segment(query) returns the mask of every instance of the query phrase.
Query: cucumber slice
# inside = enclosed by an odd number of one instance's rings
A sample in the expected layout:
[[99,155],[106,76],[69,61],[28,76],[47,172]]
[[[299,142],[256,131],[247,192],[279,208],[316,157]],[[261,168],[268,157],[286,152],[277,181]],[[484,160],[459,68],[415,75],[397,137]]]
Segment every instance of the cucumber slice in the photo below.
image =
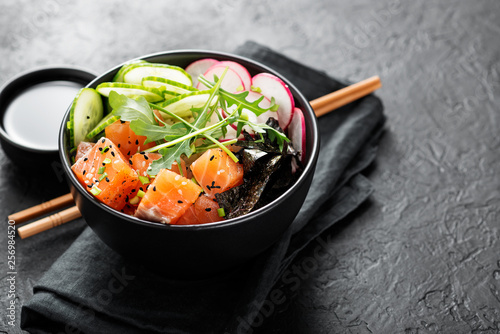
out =
[[[185,94],[179,96],[163,102],[156,105],[162,108],[181,117],[185,117],[192,116],[191,108],[199,108],[203,107],[210,97],[212,90],[205,90],[203,91],[196,91]],[[210,105],[211,107],[217,103],[217,97],[214,98]],[[160,111],[163,117],[170,118],[170,115]]]
[[155,88],[145,87],[141,85],[130,84],[126,83],[114,82],[105,82],[100,84],[96,87],[96,91],[102,95],[108,97],[111,91],[115,91],[128,97],[134,98],[139,96],[143,96],[148,102],[158,102],[164,100],[163,95],[161,91]]
[[164,64],[150,63],[140,63],[136,64],[132,64],[124,71],[123,76],[124,82],[132,84],[141,84],[143,79],[143,78],[151,76],[162,77],[174,81],[178,82],[183,85],[192,86],[192,80],[190,75],[183,69],[177,66],[173,66]]
[[149,76],[143,78],[141,82],[143,86],[148,87],[152,87],[156,88],[165,87],[167,92],[173,92],[178,93],[177,95],[189,93],[193,91],[197,91],[197,89],[193,87],[185,85],[175,81],[167,79],[162,77]]
[[85,140],[87,133],[99,123],[103,117],[103,105],[101,96],[93,89],[89,88],[82,88],[73,101],[70,111],[70,118],[68,124],[70,139],[70,144],[76,148],[81,141]]
[[127,63],[122,66],[115,75],[113,79],[113,82],[123,82],[123,75],[127,69],[128,70],[131,66],[131,65],[139,63],[147,63],[146,61],[142,60],[136,60]]
[[109,125],[120,119],[120,117],[116,115],[114,115],[110,113],[103,118],[101,120],[86,136],[87,139],[91,139],[95,137],[100,133]]

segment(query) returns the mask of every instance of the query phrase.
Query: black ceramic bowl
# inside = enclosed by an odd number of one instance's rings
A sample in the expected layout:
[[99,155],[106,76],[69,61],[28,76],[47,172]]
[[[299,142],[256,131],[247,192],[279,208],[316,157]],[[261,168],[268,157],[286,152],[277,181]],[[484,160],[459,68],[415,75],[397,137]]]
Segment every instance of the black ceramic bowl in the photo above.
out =
[[[62,123],[59,140],[61,160],[75,201],[87,223],[105,243],[125,258],[170,276],[181,277],[199,277],[206,276],[229,269],[246,262],[265,250],[277,241],[294,219],[302,205],[311,183],[319,150],[319,140],[315,115],[307,100],[290,82],[270,68],[249,59],[226,53],[194,50],[181,50],[148,55],[140,58],[150,62],[176,65],[184,68],[193,61],[203,58],[214,58],[220,60],[232,60],[238,62],[247,68],[252,75],[261,72],[267,72],[277,75],[288,85],[295,99],[297,107],[303,110],[307,128],[305,168],[297,182],[281,196],[268,205],[244,216],[219,222],[202,225],[168,225],[142,220],[119,212],[97,201],[77,180],[70,168],[70,159],[68,151],[68,134],[65,126],[69,116],[69,110]],[[88,86],[94,88],[101,82],[111,81],[122,64],[95,78]]]

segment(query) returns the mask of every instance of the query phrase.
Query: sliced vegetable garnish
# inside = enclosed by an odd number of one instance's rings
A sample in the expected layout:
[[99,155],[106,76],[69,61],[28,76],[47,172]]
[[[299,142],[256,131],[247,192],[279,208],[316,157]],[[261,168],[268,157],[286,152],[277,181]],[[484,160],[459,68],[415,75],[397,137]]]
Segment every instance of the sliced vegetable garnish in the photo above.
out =
[[147,101],[152,102],[158,102],[164,100],[163,93],[158,88],[145,87],[141,85],[135,84],[124,83],[116,82],[105,82],[100,84],[96,87],[96,91],[100,94],[104,96],[109,97],[110,92],[114,91],[120,94],[122,94],[128,97],[136,97],[143,96]]
[[141,84],[146,87],[151,87],[158,88],[162,87],[168,92],[178,93],[176,95],[186,94],[193,91],[197,91],[197,89],[191,86],[185,85],[181,83],[168,79],[161,77],[151,76],[143,78]]
[[157,77],[162,77],[174,81],[178,82],[183,85],[192,86],[191,76],[183,69],[181,67],[155,63],[138,63],[136,64],[132,64],[125,70],[123,74],[123,78],[124,82],[134,84],[141,84],[142,80],[146,77],[156,76]]
[[85,140],[87,133],[97,125],[103,116],[103,105],[101,97],[94,89],[88,88],[82,88],[73,101],[70,111],[70,116],[68,124],[69,135],[70,137],[71,148],[77,147],[80,142]]
[[144,185],[148,184],[150,183],[150,179],[146,176],[138,176],[140,182]]
[[[206,90],[204,91],[196,91],[187,93],[163,102],[157,104],[162,115],[165,119],[172,116],[161,110],[164,109],[180,117],[192,116],[192,112],[191,108],[200,108],[204,106],[208,101],[211,95],[211,90]],[[211,107],[216,104],[218,99],[214,98],[210,104]]]
[[109,114],[102,118],[99,122],[86,136],[86,138],[91,139],[95,137],[103,131],[109,125],[113,123],[120,118],[117,115]]
[[225,216],[225,212],[224,208],[219,208],[218,210],[217,208],[217,212],[219,216],[219,217],[223,217]]
[[125,64],[120,68],[116,74],[113,79],[114,82],[123,82],[123,74],[133,65],[139,63],[146,63],[146,61],[144,60],[134,60],[136,61],[132,61]]
[[101,193],[101,189],[94,185],[90,190],[90,192],[95,196],[97,196]]

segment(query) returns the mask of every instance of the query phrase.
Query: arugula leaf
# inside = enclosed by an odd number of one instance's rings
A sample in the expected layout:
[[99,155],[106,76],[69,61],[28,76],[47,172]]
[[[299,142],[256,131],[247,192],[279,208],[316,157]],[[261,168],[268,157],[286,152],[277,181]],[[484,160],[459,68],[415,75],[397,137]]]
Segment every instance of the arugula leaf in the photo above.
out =
[[164,125],[166,126],[161,126],[154,124],[150,124],[145,122],[141,119],[130,121],[130,127],[135,134],[140,135],[148,137],[147,138],[144,143],[145,144],[152,142],[163,140],[170,141],[175,139],[186,134],[188,132],[184,129],[177,129],[172,126]]
[[136,99],[132,99],[118,93],[112,90],[109,95],[109,103],[113,109],[112,113],[115,115],[120,116],[120,119],[124,121],[131,121],[140,119],[149,124],[155,124],[155,118],[149,104],[143,96],[139,97]]
[[[161,169],[166,168],[170,169],[175,161],[179,165],[177,166],[181,166],[181,156],[185,155],[189,157],[192,153],[190,145],[191,141],[190,140],[186,140],[180,142],[172,147],[167,148],[163,148],[158,152],[163,155],[160,159],[153,161],[153,162],[148,169],[148,175],[157,175]],[[182,168],[179,168],[179,170],[182,174]]]
[[[244,91],[240,93],[231,93],[221,88],[220,89],[221,99],[223,99],[227,105],[229,107],[233,105],[237,105],[239,110],[246,109],[250,110],[257,116],[261,115],[269,110],[276,111],[278,107],[275,103],[274,99],[271,99],[271,104],[269,108],[263,108],[258,105],[265,98],[263,96],[256,100],[252,102],[247,101],[246,98],[250,91]],[[207,80],[202,74],[199,78],[199,82],[210,88],[215,86],[216,83]]]

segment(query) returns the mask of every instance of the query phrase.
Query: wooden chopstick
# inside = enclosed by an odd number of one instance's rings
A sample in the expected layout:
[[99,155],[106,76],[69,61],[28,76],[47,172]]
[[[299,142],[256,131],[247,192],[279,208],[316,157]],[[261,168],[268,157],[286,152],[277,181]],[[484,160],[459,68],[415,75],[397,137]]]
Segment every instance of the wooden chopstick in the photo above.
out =
[[[316,99],[309,102],[318,118],[330,112],[369,94],[382,86],[379,76],[374,76]],[[81,214],[76,206],[72,207],[19,228],[18,232],[21,238],[27,238],[51,228],[81,217]],[[7,219],[20,223],[36,217],[43,214],[60,208],[73,203],[73,199],[70,193],[41,204],[11,215]]]
[[326,95],[311,101],[309,101],[317,117],[322,116],[330,112],[371,93],[382,86],[379,76],[374,76]]
[[9,221],[14,221],[16,225],[23,222],[30,220],[47,213],[75,203],[71,194],[66,194],[61,196],[40,204],[32,207],[13,214],[8,216]]
[[79,210],[75,205],[69,208],[29,224],[23,226],[17,229],[19,236],[23,239],[39,233],[51,228],[55,227],[78,218],[82,216]]

